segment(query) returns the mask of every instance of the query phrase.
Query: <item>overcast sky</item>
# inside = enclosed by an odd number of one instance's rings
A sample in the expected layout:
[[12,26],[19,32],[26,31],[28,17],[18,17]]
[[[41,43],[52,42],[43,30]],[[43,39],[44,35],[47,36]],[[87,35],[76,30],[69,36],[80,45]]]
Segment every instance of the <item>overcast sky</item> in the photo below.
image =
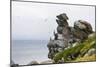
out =
[[12,38],[15,39],[28,39],[41,40],[41,39],[45,40],[49,40],[50,36],[52,37],[53,35],[53,31],[56,30],[57,25],[56,20],[56,16],[62,13],[66,13],[69,18],[69,22],[68,20],[70,26],[73,26],[73,24],[76,20],[80,20],[79,19],[88,21],[92,26],[94,31],[95,29],[95,7],[91,6],[81,6],[71,5],[55,4],[38,3],[24,2],[17,2],[13,1],[12,4]]

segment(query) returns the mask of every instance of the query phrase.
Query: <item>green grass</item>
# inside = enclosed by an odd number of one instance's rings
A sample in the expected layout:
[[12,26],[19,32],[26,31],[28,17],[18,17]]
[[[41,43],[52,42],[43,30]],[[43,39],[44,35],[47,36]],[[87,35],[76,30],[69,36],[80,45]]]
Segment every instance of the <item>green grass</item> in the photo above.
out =
[[[96,37],[94,32],[93,36],[90,37],[83,42],[82,43],[78,43],[75,47],[73,47],[66,49],[63,51],[55,54],[54,58],[52,59],[56,62],[54,63],[59,63],[59,61],[63,59],[64,62],[74,61],[79,58],[81,57],[81,58],[87,53],[89,49],[94,48],[96,47],[96,43],[95,38]],[[78,54],[77,58],[76,56],[75,59],[72,59],[68,57],[73,54]]]

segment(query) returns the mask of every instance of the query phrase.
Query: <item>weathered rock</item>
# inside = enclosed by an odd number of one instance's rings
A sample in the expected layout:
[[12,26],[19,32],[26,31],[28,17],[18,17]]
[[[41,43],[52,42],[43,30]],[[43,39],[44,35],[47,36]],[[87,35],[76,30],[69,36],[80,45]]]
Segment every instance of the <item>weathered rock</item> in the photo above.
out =
[[95,54],[96,54],[96,49],[94,48],[90,49],[85,55],[86,56],[91,56]]
[[58,25],[57,28],[57,33],[54,32],[54,39],[52,40],[51,38],[47,46],[49,50],[48,57],[48,58],[53,59],[53,57],[54,57],[56,53],[63,51],[65,49],[67,49],[73,47],[77,45],[76,43],[83,42],[87,37],[88,39],[88,34],[89,36],[92,32],[93,34],[92,27],[88,22],[83,20],[79,20],[74,22],[74,27],[69,26],[68,21],[67,23],[68,18],[66,14],[64,13],[61,14],[56,16],[57,17],[56,21]]
[[75,28],[72,32],[73,37],[75,41],[79,40],[82,41],[88,37],[88,35],[83,31],[77,28]]
[[77,38],[75,39],[80,39],[82,41],[87,38],[88,38],[88,35],[92,33],[93,33],[92,27],[87,21],[81,20],[76,21],[74,23],[74,27],[72,31],[73,37]]
[[67,23],[68,18],[65,13],[58,15],[56,21],[58,25],[57,30],[58,33],[61,34],[62,34],[64,28],[69,26],[68,21]]
[[52,60],[48,60],[40,62],[40,64],[51,64],[55,62]]
[[76,27],[80,29],[86,33],[87,34],[89,34],[93,33],[93,32],[91,24],[90,25],[87,21],[81,20],[77,20],[79,21],[75,21],[74,24],[75,29]]
[[61,20],[68,20],[69,19],[67,15],[64,13],[61,14],[56,17]]
[[68,22],[65,20],[56,19],[57,24],[62,27],[63,26],[67,25],[68,27]]
[[92,38],[97,34],[94,33],[92,33],[88,35],[88,38]]
[[60,51],[64,50],[65,47],[64,40],[53,40],[49,41],[49,43],[47,44],[48,50],[49,48],[48,58],[54,59],[53,58],[54,54]]
[[60,34],[62,34],[64,27],[58,26],[57,28],[57,32]]
[[58,40],[63,40],[63,35],[62,34],[58,34]]
[[28,64],[29,65],[35,65],[39,64],[37,61],[33,61]]

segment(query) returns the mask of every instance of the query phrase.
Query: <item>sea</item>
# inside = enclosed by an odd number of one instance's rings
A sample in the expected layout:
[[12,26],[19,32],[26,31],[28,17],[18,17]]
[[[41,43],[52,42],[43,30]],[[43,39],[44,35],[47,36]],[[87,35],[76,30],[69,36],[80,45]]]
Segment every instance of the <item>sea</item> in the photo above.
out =
[[11,61],[12,61],[16,64],[22,65],[26,65],[33,61],[35,61],[39,62],[39,63],[43,61],[48,60],[48,50],[47,45],[48,41],[46,40],[12,40],[11,49]]

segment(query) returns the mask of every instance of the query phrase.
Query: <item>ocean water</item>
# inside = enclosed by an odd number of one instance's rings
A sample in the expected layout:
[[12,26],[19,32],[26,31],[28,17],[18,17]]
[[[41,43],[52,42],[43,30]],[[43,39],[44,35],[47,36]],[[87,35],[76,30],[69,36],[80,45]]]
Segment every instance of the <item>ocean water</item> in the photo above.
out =
[[26,65],[30,63],[32,61],[42,62],[43,61],[48,60],[48,50],[47,45],[48,41],[44,40],[13,40],[12,43],[11,50],[12,48],[11,54],[11,58],[14,63],[21,65]]

